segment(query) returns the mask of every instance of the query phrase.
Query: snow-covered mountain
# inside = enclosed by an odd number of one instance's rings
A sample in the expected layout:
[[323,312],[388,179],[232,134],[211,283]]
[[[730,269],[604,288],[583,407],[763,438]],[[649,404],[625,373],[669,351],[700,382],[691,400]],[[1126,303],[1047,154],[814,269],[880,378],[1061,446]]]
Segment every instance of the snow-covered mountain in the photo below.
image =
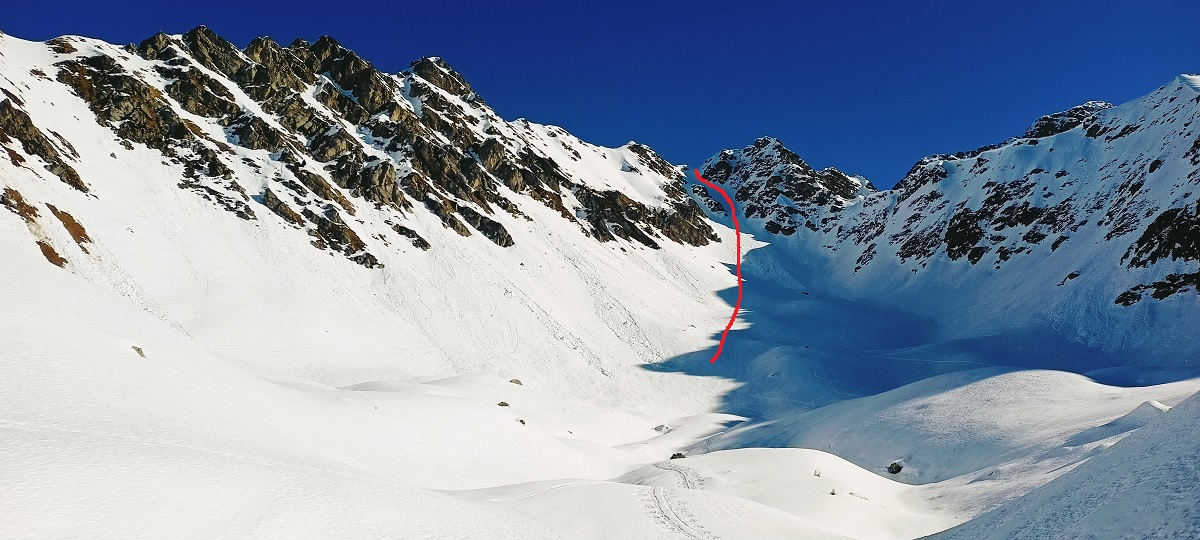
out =
[[[440,59],[422,59],[402,74],[384,74],[329,38],[282,47],[264,37],[240,51],[202,26],[181,36],[156,35],[137,46],[119,47],[75,36],[41,44],[3,36],[3,88],[4,200],[8,241],[138,303],[224,355],[338,385],[361,382],[398,368],[417,374],[449,374],[472,368],[521,365],[529,357],[556,357],[560,363],[526,375],[553,385],[582,378],[617,393],[606,380],[627,363],[647,362],[703,345],[705,329],[680,337],[661,323],[683,312],[716,319],[725,307],[694,292],[732,281],[714,262],[731,252],[684,190],[679,169],[636,142],[613,149],[586,144],[557,127],[501,119]],[[629,301],[653,289],[662,300],[644,316],[628,314]],[[358,321],[354,330],[329,331],[343,321]],[[421,360],[396,363],[395,355],[415,355]]]
[[1110,452],[1134,460],[1122,439],[1142,428],[1189,420],[1186,406],[1161,414],[1200,389],[1195,362],[1196,223],[1200,157],[1200,79],[1185,75],[1141,100],[1118,106],[1094,102],[1039,119],[1022,137],[971,152],[928,157],[891,191],[835,169],[815,170],[773,138],[719,153],[698,170],[730,189],[742,213],[746,308],[717,364],[708,364],[737,287],[731,216],[707,190],[643,144],[596,147],[557,127],[501,118],[444,60],[423,58],[401,73],[385,73],[329,37],[283,45],[263,37],[240,49],[201,26],[122,47],[75,35],[35,43],[0,34],[0,433],[0,530],[15,537],[791,538],[911,538],[943,531],[994,509],[962,530],[999,535],[1015,526],[1005,504],[1040,504],[1066,481],[1101,486],[1083,462]]
[[[1146,96],[1119,106],[1094,101],[1038,120],[1023,136],[969,152],[924,158],[892,189],[877,192],[868,183],[832,169],[816,172],[775,140],[764,138],[739,151],[726,149],[699,168],[708,179],[734,188],[750,228],[767,241],[791,245],[805,271],[796,270],[811,287],[818,282],[848,298],[870,298],[942,322],[943,338],[982,340],[996,334],[1027,335],[1038,341],[1051,334],[1085,349],[1089,364],[1193,365],[1200,351],[1200,343],[1186,337],[1200,331],[1200,319],[1193,316],[1200,296],[1200,238],[1195,217],[1200,211],[1200,76],[1182,75]],[[1038,365],[1079,368],[1074,358],[1050,358]]]

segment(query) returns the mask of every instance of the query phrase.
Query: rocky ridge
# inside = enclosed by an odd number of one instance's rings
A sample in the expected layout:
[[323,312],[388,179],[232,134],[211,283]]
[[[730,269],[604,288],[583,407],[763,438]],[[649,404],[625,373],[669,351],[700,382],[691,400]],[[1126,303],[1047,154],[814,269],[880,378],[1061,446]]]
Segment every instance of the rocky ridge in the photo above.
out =
[[[39,79],[64,84],[128,150],[138,145],[159,151],[165,163],[183,167],[174,183],[244,220],[277,219],[310,235],[314,247],[340,253],[367,268],[381,264],[371,252],[387,246],[358,226],[354,216],[364,208],[386,212],[393,231],[416,248],[432,249],[419,225],[410,220],[413,212],[430,212],[445,227],[464,237],[479,234],[502,248],[515,244],[504,223],[532,219],[522,207],[530,201],[549,207],[598,241],[625,240],[656,249],[664,241],[703,246],[717,238],[697,205],[685,194],[681,171],[644,146],[633,143],[617,149],[602,149],[569,136],[557,128],[501,119],[454,69],[438,58],[423,58],[398,75],[384,73],[328,36],[312,42],[296,39],[285,47],[265,36],[240,49],[202,25],[182,35],[157,34],[139,44],[119,48],[82,37],[61,37],[44,44],[48,64],[25,67]],[[78,171],[86,171],[64,136],[42,130],[23,108],[21,94],[32,90],[12,83],[0,104],[0,140],[14,165],[36,156],[48,173],[81,192],[98,179],[82,177]],[[270,177],[261,190],[247,173]],[[601,167],[581,168],[574,161],[601,161]],[[649,196],[630,197],[630,183]]]
[[[1178,310],[1194,302],[1200,289],[1197,216],[1200,211],[1200,77],[1183,75],[1144,97],[1119,106],[1096,101],[1038,119],[1021,137],[968,152],[930,156],[918,162],[891,190],[876,191],[831,169],[818,173],[773,139],[761,139],[744,149],[719,152],[699,170],[709,179],[735,189],[749,228],[802,246],[804,259],[819,259],[817,278],[851,294],[892,300],[934,313],[941,289],[959,291],[945,302],[964,304],[980,296],[999,295],[1024,325],[1049,318],[1056,325],[1080,325],[1066,320],[1065,311],[1090,314],[1114,325],[1114,339],[1089,337],[1115,349],[1151,338],[1122,335],[1122,309],[1169,301]],[[706,188],[696,187],[700,200],[707,200]]]

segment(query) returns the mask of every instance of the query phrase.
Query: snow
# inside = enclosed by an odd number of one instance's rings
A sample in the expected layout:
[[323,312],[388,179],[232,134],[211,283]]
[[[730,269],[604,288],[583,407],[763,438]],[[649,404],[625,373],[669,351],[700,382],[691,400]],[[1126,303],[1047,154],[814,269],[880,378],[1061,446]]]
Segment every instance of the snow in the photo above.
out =
[[1194,538],[1200,535],[1200,490],[1195,489],[1200,477],[1200,463],[1195,459],[1200,448],[1200,396],[1194,396],[1158,416],[1145,427],[1077,468],[1006,506],[935,538],[1006,539],[1058,538],[1065,539],[1106,538]]
[[[496,214],[517,243],[502,250],[480,235],[460,237],[427,212],[388,213],[363,204],[348,220],[385,267],[371,270],[309,245],[309,238],[252,201],[258,220],[244,221],[174,184],[183,167],[138,144],[127,151],[64,86],[29,73],[63,59],[43,45],[0,35],[0,87],[19,96],[38,128],[63,134],[80,153],[71,163],[93,190],[85,195],[62,184],[29,155],[25,167],[0,158],[0,186],[18,190],[42,215],[32,224],[0,209],[0,407],[0,530],[15,537],[548,538],[915,538],[967,522],[958,537],[1108,537],[1128,530],[1196,535],[1196,397],[1200,382],[1194,369],[1089,364],[1073,371],[1038,366],[1041,357],[1075,352],[1039,334],[1027,357],[998,357],[976,338],[1013,339],[996,320],[1007,313],[1001,290],[1023,286],[1013,278],[979,278],[900,309],[919,293],[874,271],[870,285],[795,257],[800,241],[745,237],[746,308],[718,364],[707,364],[733,295],[733,230],[714,223],[721,242],[695,248],[664,241],[662,250],[595,241],[547,206],[500,187],[531,219]],[[652,206],[671,204],[670,177],[649,168],[632,144],[613,149],[591,145],[554,126],[502,120],[490,110],[442,93],[477,121],[552,159],[579,182]],[[247,193],[258,194],[289,172],[263,152],[240,148],[228,164]],[[165,85],[151,65],[103,42],[72,37],[79,54],[109,53],[156,88]],[[75,216],[93,240],[85,252],[47,210],[48,203]],[[925,284],[953,286],[964,274],[942,261],[932,263]],[[424,252],[390,230],[388,219],[418,229],[434,247]],[[1057,322],[1093,332],[1092,312],[1063,310]],[[34,240],[46,241],[69,261],[63,270],[46,263]],[[225,133],[214,121],[179,112],[219,142]],[[1143,332],[1179,311],[1125,321]],[[1070,134],[1055,143],[1061,155],[1087,143]],[[921,307],[943,301],[952,315],[935,320]],[[1009,148],[1005,158],[1033,165],[1027,149]],[[242,108],[262,113],[249,97],[227,84]],[[1088,261],[1079,250],[1057,264],[1075,269]],[[965,301],[953,297],[973,286],[981,292]],[[412,74],[399,74],[405,100]],[[884,470],[897,459],[905,465],[897,475]],[[1126,363],[1171,362],[1137,357]]]

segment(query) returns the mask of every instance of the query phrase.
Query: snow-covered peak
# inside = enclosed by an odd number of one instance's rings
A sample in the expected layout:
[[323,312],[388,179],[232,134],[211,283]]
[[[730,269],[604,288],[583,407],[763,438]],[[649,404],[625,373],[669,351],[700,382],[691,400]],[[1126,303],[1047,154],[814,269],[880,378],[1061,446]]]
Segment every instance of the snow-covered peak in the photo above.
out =
[[[875,191],[874,187],[862,177],[848,175],[834,168],[815,170],[777,139],[770,137],[762,137],[743,149],[726,149],[706,161],[699,170],[705,179],[731,188],[734,199],[739,203],[745,216],[769,233],[791,235],[802,227],[817,232],[833,221],[832,214]],[[722,212],[704,186],[695,185],[692,191],[714,212]]]
[[[768,219],[766,232],[797,236],[797,256],[822,269],[812,277],[834,288],[942,318],[966,338],[1019,329],[1031,332],[1050,321],[1067,339],[1096,349],[1093,355],[1115,363],[1138,357],[1189,364],[1200,352],[1200,344],[1156,338],[1163,329],[1128,323],[1151,315],[1179,335],[1200,330],[1196,318],[1187,315],[1200,289],[1200,250],[1195,248],[1200,188],[1200,98],[1192,85],[1196,77],[1183,75],[1143,97],[1118,106],[1095,101],[1040,119],[1025,136],[969,152],[938,155],[921,160],[893,189],[862,196],[846,188],[841,197],[828,196],[840,210],[832,216],[795,202],[812,198],[779,195],[777,186],[786,185],[790,170],[813,176],[790,152],[781,152],[773,139],[763,139],[746,149],[723,151],[704,165],[711,179],[736,187],[746,218]],[[979,298],[1002,299],[1002,308],[979,309]],[[807,226],[788,228],[780,225],[799,223]]]
[[1196,74],[1180,74],[1175,80],[1176,83],[1180,85],[1188,88],[1195,93],[1200,94],[1200,75]]
[[1040,118],[1026,130],[1022,137],[1027,138],[1039,138],[1057,134],[1076,127],[1096,112],[1113,107],[1111,103],[1100,101],[1089,101],[1081,105],[1076,106],[1064,111],[1044,116]]

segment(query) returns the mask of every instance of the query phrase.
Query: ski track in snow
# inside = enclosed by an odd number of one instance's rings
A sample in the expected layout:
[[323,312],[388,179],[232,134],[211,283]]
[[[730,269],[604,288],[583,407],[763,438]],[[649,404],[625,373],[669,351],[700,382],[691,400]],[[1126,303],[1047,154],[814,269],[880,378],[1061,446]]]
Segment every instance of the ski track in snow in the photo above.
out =
[[703,483],[703,479],[696,474],[693,470],[686,467],[675,465],[668,462],[653,463],[653,467],[674,473],[680,481],[682,489],[700,489]]
[[664,525],[671,531],[691,540],[717,540],[715,536],[709,534],[680,504],[671,502],[668,492],[668,488],[658,487],[652,487],[652,494],[654,501],[654,508],[657,512],[655,521]]
[[572,482],[558,485],[530,493],[512,497],[498,498],[488,499],[489,502],[509,502],[518,501],[555,493],[582,486],[601,484],[605,482]]

